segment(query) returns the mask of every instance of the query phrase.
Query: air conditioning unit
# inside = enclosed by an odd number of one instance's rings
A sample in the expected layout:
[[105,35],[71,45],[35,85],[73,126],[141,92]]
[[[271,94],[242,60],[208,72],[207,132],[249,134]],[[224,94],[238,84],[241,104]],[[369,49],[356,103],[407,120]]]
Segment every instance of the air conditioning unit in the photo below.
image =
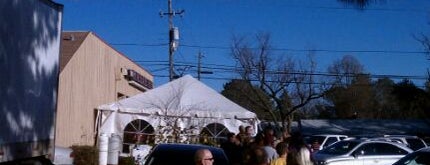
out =
[[121,67],[120,70],[121,75],[123,76],[127,76],[128,74],[128,69]]

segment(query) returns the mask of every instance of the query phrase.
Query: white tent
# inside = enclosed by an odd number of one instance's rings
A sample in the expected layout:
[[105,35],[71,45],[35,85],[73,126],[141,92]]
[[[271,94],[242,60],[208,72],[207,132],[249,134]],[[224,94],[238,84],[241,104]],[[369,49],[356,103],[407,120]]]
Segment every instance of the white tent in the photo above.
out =
[[181,128],[187,128],[192,127],[200,130],[209,124],[213,123],[222,124],[231,132],[237,133],[239,125],[253,125],[255,129],[258,122],[256,114],[245,109],[229,100],[214,90],[192,77],[187,75],[156,88],[140,94],[131,97],[107,104],[101,105],[97,108],[99,111],[98,119],[99,133],[109,134],[107,135],[116,134],[121,135],[126,125],[134,120],[139,119],[144,120],[150,124],[153,128],[157,128],[161,125],[166,125],[172,122],[176,122]]

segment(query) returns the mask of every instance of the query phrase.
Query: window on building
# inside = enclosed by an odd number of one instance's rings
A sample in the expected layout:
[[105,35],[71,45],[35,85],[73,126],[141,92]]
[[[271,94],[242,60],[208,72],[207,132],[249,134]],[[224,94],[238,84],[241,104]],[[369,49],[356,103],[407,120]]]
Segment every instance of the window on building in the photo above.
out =
[[202,130],[200,134],[200,142],[204,144],[219,144],[224,141],[226,140],[227,135],[229,132],[229,131],[224,125],[217,123],[212,123],[210,124],[209,124],[205,127]]
[[138,145],[142,145],[146,144],[151,145],[155,143],[154,129],[149,123],[144,120],[143,120],[138,119],[131,122],[125,127],[124,132],[123,149],[123,153],[130,153],[130,150]]

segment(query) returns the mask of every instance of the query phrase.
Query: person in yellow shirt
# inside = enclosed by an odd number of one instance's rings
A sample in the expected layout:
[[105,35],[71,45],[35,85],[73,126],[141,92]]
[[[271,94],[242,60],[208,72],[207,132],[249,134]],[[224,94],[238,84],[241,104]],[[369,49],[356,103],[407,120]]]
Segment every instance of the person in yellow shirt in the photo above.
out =
[[270,165],[286,165],[287,160],[288,148],[288,144],[285,142],[281,142],[276,145],[276,150],[279,156],[279,157],[275,159],[270,162]]

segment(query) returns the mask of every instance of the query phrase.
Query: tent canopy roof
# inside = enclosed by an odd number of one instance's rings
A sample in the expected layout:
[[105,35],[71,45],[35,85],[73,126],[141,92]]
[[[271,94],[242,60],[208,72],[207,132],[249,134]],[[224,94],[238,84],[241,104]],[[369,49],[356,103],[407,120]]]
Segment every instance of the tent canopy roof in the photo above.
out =
[[180,78],[148,91],[131,97],[107,104],[101,105],[97,108],[100,110],[108,110],[129,113],[151,114],[173,116],[188,117],[211,118],[227,118],[250,119],[256,118],[255,113],[249,111],[238,105],[189,75],[187,75]]

